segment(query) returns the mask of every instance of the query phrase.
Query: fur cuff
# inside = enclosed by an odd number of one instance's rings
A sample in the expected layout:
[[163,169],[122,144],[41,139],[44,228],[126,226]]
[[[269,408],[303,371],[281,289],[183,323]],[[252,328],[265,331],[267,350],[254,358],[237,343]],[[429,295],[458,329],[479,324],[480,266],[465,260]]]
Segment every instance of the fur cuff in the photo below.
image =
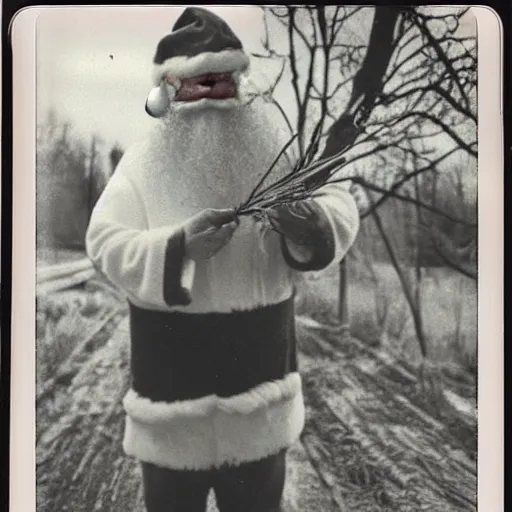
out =
[[131,389],[125,398],[124,404],[127,415],[123,446],[125,453],[142,461],[173,469],[201,470],[258,460],[278,452],[294,443],[298,438],[304,426],[305,413],[300,375],[294,372],[281,381],[267,382],[245,393],[227,398],[211,396],[195,400],[170,403],[156,403],[139,396]]
[[182,229],[168,238],[165,255],[164,274],[164,285],[163,294],[165,302],[168,306],[181,305],[188,305],[192,301],[191,292],[194,277],[195,263],[185,258],[185,235]]
[[178,56],[166,60],[161,64],[154,64],[152,75],[153,82],[155,86],[159,85],[164,75],[168,73],[178,78],[188,78],[210,73],[239,72],[245,71],[249,66],[249,57],[241,50],[224,50],[219,52],[205,52],[192,57]]
[[[313,243],[303,248],[296,246],[283,235],[281,235],[281,242],[282,252],[285,260],[290,267],[299,271],[316,271],[321,270],[328,266],[333,260],[335,255],[335,240],[333,227],[323,209],[312,201],[309,206],[315,211],[316,215],[315,219],[316,229]],[[305,251],[306,254],[300,254],[300,260],[296,257],[298,251]]]

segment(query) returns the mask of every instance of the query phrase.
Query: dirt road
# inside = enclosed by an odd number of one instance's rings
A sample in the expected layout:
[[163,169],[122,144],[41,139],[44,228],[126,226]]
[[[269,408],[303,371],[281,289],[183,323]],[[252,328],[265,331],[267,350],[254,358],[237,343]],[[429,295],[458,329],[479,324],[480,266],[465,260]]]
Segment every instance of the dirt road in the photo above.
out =
[[[444,396],[436,399],[436,407],[432,406],[419,387],[413,371],[378,353],[369,351],[362,343],[304,318],[298,318],[298,331],[301,353],[300,359],[307,409],[307,424],[301,440],[290,452],[285,502],[285,512],[392,512],[470,512],[476,510],[476,413],[472,393],[463,394],[464,387],[447,379]],[[38,443],[37,448],[38,512],[116,512],[143,512],[139,470],[137,464],[123,455],[121,447],[123,416],[121,401],[128,387],[129,365],[128,323],[125,318],[110,339],[86,359],[70,382],[60,386],[38,406]],[[216,509],[212,500],[210,512]]]

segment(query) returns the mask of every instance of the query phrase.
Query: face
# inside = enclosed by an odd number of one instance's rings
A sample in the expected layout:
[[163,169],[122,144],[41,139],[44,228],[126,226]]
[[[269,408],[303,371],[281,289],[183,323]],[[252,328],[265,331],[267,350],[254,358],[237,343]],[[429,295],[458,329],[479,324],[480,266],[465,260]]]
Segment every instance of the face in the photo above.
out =
[[[179,102],[193,102],[201,99],[224,100],[237,98],[238,94],[238,84],[233,73],[214,73],[181,79],[179,85],[174,101]],[[171,75],[167,75],[167,82],[176,87],[178,81]]]
[[169,114],[172,118],[172,112],[190,112],[207,109],[228,110],[239,106],[243,104],[244,91],[242,71],[236,70],[219,73],[209,73],[183,78],[177,78],[167,73],[164,83],[165,83],[170,101]]
[[[160,184],[162,179],[170,180],[169,188],[173,190],[173,198],[187,198],[186,204],[181,205],[183,215],[190,214],[204,207],[225,207],[236,206],[246,199],[252,188],[269,166],[289,137],[285,130],[282,135],[274,116],[262,97],[253,100],[249,77],[239,69],[229,73],[206,73],[205,65],[197,75],[178,79],[168,74],[164,78],[165,97],[170,99],[166,110],[151,136],[151,167],[160,169],[161,177],[155,182]],[[283,170],[277,169],[274,174],[279,177],[289,170],[283,164]]]

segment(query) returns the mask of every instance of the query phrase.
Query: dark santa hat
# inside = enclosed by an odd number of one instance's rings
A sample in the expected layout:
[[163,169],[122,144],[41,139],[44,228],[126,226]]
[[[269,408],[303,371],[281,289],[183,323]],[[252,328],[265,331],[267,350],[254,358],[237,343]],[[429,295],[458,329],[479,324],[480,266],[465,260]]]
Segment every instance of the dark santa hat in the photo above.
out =
[[160,117],[165,113],[169,105],[169,99],[167,91],[165,78],[169,75],[173,77],[178,84],[181,79],[213,73],[244,72],[249,66],[249,58],[243,50],[243,45],[225,21],[213,13],[205,9],[197,7],[188,7],[183,12],[174,25],[171,33],[162,38],[158,44],[153,60],[152,79],[155,87],[150,93],[146,102],[146,112],[153,117]]
[[244,53],[242,44],[226,22],[213,13],[205,9],[196,7],[190,7],[185,9],[173,27],[172,33],[164,37],[158,44],[153,61],[153,81],[155,86],[159,85],[165,75],[170,74],[177,78],[187,78],[209,73],[220,73],[236,71],[244,71],[249,65],[249,57]]

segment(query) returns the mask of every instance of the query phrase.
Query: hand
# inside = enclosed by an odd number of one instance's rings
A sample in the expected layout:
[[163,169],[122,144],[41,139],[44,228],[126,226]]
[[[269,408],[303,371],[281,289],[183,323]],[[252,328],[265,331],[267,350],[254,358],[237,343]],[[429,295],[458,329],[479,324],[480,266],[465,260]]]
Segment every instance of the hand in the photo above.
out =
[[318,239],[322,235],[320,215],[310,201],[299,201],[287,205],[271,208],[266,211],[270,222],[274,229],[292,242],[298,245],[313,245]]
[[238,225],[238,220],[233,210],[205,209],[194,216],[188,221],[184,227],[186,256],[195,261],[208,259],[212,257],[223,247],[230,241]]

